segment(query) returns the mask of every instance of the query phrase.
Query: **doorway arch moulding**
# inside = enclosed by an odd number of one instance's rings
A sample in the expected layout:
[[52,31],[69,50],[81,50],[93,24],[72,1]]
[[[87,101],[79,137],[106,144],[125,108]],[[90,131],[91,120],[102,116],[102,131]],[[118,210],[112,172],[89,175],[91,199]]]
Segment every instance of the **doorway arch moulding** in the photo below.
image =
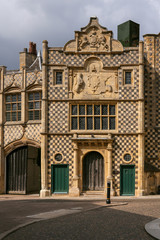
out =
[[69,192],[70,196],[79,196],[83,189],[83,160],[85,155],[89,152],[94,151],[98,152],[103,156],[104,160],[104,180],[105,178],[104,185],[104,194],[106,194],[107,183],[108,179],[111,183],[111,193],[113,196],[112,179],[113,181],[112,172],[112,147],[113,139],[111,135],[112,134],[109,134],[101,136],[95,134],[87,135],[83,135],[75,133],[72,139],[74,148],[74,173],[73,177],[72,186]]
[[33,140],[27,139],[24,137],[21,139],[17,140],[13,142],[12,142],[6,146],[4,148],[4,153],[6,157],[10,152],[11,152],[17,148],[24,146],[28,146],[27,145],[38,148],[41,148],[40,144],[37,142]]

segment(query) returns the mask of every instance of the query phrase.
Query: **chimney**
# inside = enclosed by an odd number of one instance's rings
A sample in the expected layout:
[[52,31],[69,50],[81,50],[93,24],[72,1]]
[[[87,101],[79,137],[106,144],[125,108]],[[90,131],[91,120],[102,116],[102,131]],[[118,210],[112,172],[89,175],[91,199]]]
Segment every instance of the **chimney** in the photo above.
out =
[[37,55],[36,44],[37,43],[29,42],[29,53]]
[[26,47],[25,49],[24,47],[24,51],[22,52],[20,52],[20,69],[21,71],[23,67],[27,67],[31,66],[31,65],[35,60],[37,57],[36,43],[30,42],[29,43],[29,52]]

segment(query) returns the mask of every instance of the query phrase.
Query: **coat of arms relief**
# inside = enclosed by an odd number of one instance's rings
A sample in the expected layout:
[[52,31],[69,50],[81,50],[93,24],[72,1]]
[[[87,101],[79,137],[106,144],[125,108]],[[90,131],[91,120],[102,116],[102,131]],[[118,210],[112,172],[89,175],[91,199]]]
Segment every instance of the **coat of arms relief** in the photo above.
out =
[[113,39],[113,35],[112,31],[108,31],[108,29],[107,28],[100,25],[97,18],[95,17],[91,17],[89,24],[85,27],[81,28],[81,31],[75,31],[75,39],[69,41],[65,44],[64,48],[64,52],[74,52],[78,53],[91,52],[104,52],[102,53],[108,52],[106,53],[115,52],[123,52],[123,47],[121,43],[117,40]]
[[93,61],[88,64],[86,71],[74,71],[73,78],[73,85],[72,89],[73,93],[73,98],[97,98],[95,99],[102,98],[115,98],[117,95],[118,79],[118,75],[117,71],[113,70],[106,70],[102,69],[101,63],[98,61]]
[[110,36],[109,35],[105,35],[101,33],[100,29],[98,29],[98,28],[94,26],[89,29],[88,33],[82,33],[79,35],[78,44],[78,50],[81,51],[86,50],[84,51],[90,50],[107,51],[109,51],[110,40]]

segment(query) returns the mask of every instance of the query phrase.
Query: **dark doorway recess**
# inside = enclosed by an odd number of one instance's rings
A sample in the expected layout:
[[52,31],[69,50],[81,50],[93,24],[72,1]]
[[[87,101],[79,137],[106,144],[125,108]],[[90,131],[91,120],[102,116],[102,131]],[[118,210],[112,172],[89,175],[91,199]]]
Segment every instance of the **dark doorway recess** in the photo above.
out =
[[103,191],[104,189],[104,161],[103,156],[99,153],[95,151],[87,153],[83,160],[83,189],[84,191],[88,190],[95,191]]
[[6,159],[6,193],[22,194],[39,193],[40,189],[41,177],[40,175],[41,169],[40,165],[41,161],[40,150],[41,149],[30,146],[25,146],[16,149],[9,154]]

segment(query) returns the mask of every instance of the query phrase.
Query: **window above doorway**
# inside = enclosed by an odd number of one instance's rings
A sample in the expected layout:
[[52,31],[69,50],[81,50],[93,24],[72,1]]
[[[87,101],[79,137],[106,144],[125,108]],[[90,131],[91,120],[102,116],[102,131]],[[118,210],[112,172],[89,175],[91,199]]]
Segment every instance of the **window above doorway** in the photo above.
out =
[[132,153],[128,153],[128,152],[123,155],[123,160],[125,163],[129,163],[132,162],[133,158],[131,154]]
[[71,126],[71,130],[115,130],[116,128],[116,105],[112,104],[77,104],[75,105],[71,105],[71,120],[70,118]]

